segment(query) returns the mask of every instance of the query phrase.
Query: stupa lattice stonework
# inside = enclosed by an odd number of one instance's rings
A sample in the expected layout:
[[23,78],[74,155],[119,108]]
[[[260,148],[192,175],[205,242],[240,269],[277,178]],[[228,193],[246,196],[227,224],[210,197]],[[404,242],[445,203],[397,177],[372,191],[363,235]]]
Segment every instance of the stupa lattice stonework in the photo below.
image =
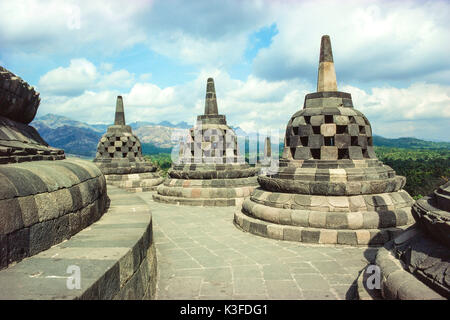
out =
[[101,138],[97,147],[97,153],[94,162],[104,174],[108,184],[117,186],[133,192],[140,191],[148,191],[152,190],[164,180],[156,171],[158,169],[151,163],[143,158],[142,151],[142,147],[139,138],[133,134],[131,127],[126,125],[122,96],[117,96],[115,120],[113,125],[108,127],[107,131]]
[[338,91],[330,40],[329,36],[323,36],[321,42],[317,91],[306,95],[303,108],[292,116],[287,125],[284,143],[284,149],[278,173],[257,177],[260,185],[235,213],[235,223],[244,230],[259,235],[279,239],[315,243],[358,245],[378,245],[386,242],[413,222],[411,207],[413,200],[403,188],[406,181],[404,177],[396,175],[393,169],[379,161],[374,153],[371,127],[367,118],[360,112],[354,109],[351,94]]
[[157,188],[157,194],[152,197],[157,201],[178,204],[213,206],[234,206],[237,199],[248,196],[257,185],[256,176],[258,169],[250,167],[239,153],[236,133],[227,125],[225,116],[218,114],[217,101],[213,78],[208,78],[207,85],[204,114],[197,117],[197,124],[189,130],[187,141],[181,143],[179,160],[173,164],[168,177],[161,186]]
[[105,180],[100,170],[90,162],[76,159],[65,159],[64,150],[50,147],[33,127],[27,124],[33,120],[40,102],[39,94],[24,81],[0,66],[0,269],[4,269],[23,259],[37,254],[71,237],[100,218],[105,211],[108,203]]

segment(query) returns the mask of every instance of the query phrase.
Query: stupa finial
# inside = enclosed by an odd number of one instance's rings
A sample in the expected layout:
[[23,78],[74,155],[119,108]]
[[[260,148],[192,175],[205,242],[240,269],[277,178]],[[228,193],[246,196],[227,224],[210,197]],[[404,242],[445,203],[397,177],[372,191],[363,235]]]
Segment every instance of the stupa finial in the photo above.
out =
[[206,93],[205,104],[205,115],[218,115],[218,111],[216,95],[215,89],[214,82],[213,78],[208,78],[207,83]]
[[336,75],[334,66],[332,50],[330,38],[328,35],[323,35],[321,39],[320,56],[318,74],[317,88],[317,92],[330,91],[337,91],[337,86]]
[[271,158],[272,154],[271,149],[271,142],[270,137],[266,137],[265,141],[264,150],[264,157],[267,158]]
[[116,108],[114,125],[125,125],[125,119],[123,101],[122,96],[118,96],[117,99],[116,104]]

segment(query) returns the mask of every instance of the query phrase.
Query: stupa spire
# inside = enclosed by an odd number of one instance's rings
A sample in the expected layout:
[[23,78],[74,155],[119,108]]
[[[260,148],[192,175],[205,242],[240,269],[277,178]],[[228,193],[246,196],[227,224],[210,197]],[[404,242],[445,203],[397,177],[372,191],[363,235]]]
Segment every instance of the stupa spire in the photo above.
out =
[[114,125],[125,125],[125,119],[123,101],[122,96],[118,96],[117,99],[116,104],[116,108]]
[[271,149],[271,142],[270,137],[266,137],[265,141],[264,150],[264,157],[267,158],[271,158],[272,154]]
[[327,35],[323,35],[321,39],[320,55],[319,64],[318,75],[317,88],[317,92],[330,91],[337,91],[337,84],[333,58],[330,37]]
[[218,111],[216,95],[215,89],[214,82],[213,78],[208,78],[207,83],[206,93],[205,102],[205,115],[218,115]]

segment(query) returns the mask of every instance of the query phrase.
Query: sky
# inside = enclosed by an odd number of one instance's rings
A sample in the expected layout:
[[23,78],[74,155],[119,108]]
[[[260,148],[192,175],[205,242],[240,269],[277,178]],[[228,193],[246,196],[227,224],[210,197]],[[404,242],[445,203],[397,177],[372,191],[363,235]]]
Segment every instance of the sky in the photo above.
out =
[[219,112],[226,115],[228,124],[252,132],[270,129],[283,132],[291,116],[302,108],[305,94],[316,91],[317,72],[321,36],[327,34],[331,39],[339,91],[352,93],[354,106],[369,118],[374,133],[388,138],[409,137],[450,142],[450,1],[369,1],[207,0],[147,0],[44,1],[0,1],[0,64],[16,74],[35,87],[42,97],[37,116],[51,113],[90,123],[113,123],[116,95],[123,95],[127,122],[140,121],[158,122],[165,121],[194,123],[197,115],[203,113],[207,77],[213,77],[215,81]]

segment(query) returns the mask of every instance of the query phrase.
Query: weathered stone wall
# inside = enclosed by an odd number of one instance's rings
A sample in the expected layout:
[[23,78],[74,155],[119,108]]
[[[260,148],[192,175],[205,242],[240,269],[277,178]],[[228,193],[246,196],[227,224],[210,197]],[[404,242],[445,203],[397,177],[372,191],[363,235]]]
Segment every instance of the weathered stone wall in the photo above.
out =
[[27,83],[12,73],[0,66],[0,116],[1,116],[26,124],[32,121],[37,111],[40,101],[39,94]]
[[[148,206],[142,199],[135,195],[111,186],[108,191],[111,201],[111,205],[107,212],[101,219],[68,240],[23,261],[0,272],[0,287],[9,289],[0,291],[0,300],[7,299],[87,299],[91,300],[128,299],[153,299],[155,295],[157,274],[157,263],[152,231],[152,216]],[[68,277],[73,274],[67,271],[69,266],[79,267],[80,287],[70,289],[67,285]]]
[[86,161],[72,159],[57,161],[37,161],[3,165],[0,166],[0,269],[5,268],[12,263],[36,254],[74,235],[100,218],[107,206],[107,199],[105,178],[96,166]]
[[0,116],[0,164],[11,163],[15,163],[27,161],[50,160],[60,160],[66,158],[63,150],[51,147],[45,142],[34,128],[28,125]]

